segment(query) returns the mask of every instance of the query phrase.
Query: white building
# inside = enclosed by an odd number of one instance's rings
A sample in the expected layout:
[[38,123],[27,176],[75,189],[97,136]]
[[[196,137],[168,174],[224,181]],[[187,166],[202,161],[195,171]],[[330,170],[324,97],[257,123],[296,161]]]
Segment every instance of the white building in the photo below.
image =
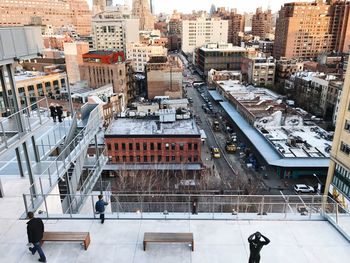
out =
[[92,30],[94,49],[99,50],[103,50],[124,51],[125,53],[127,43],[135,42],[139,42],[139,20],[137,19],[128,18],[128,16],[124,16],[118,11],[105,11],[94,16],[92,20]]
[[248,82],[254,85],[261,85],[263,86],[268,85],[272,85],[274,84],[276,63],[274,58],[272,57],[267,58],[261,57],[257,57],[249,60],[248,67]]
[[138,72],[144,72],[145,66],[146,64],[149,60],[151,56],[166,56],[167,54],[167,48],[163,47],[164,46],[149,45],[137,43],[129,43],[131,44],[127,44],[126,53],[127,59],[128,59],[132,60],[132,64],[135,71]]
[[195,20],[186,20],[182,21],[182,49],[184,53],[193,53],[194,49],[202,46],[208,43],[228,42],[228,21],[215,18],[207,19],[203,17],[200,17]]

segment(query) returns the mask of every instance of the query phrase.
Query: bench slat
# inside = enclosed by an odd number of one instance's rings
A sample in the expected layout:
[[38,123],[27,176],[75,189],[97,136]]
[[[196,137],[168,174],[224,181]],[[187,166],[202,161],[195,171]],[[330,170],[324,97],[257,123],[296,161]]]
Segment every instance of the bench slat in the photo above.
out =
[[42,243],[46,241],[53,241],[70,242],[74,242],[78,241],[79,242],[83,242],[86,251],[90,243],[90,236],[89,232],[44,232],[42,240]]
[[143,247],[145,251],[147,242],[152,242],[162,243],[160,242],[167,243],[190,243],[192,246],[192,251],[194,251],[194,246],[193,233],[167,233],[161,232],[163,233],[155,232],[145,232],[147,233],[144,233]]

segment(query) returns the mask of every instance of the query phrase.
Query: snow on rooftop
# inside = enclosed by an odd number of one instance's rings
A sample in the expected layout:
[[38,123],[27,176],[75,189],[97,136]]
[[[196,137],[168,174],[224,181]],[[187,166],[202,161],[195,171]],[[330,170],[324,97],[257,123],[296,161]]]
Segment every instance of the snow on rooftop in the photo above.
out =
[[200,132],[194,120],[192,119],[188,120],[184,120],[166,123],[159,123],[157,120],[151,119],[121,118],[112,122],[109,128],[106,133],[106,135],[160,135],[196,135],[200,136]]

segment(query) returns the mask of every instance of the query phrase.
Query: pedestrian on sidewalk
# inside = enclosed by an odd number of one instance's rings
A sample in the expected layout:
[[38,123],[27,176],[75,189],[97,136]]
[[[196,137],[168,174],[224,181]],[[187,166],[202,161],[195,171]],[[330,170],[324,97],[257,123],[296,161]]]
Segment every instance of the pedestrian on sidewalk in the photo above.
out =
[[50,111],[50,115],[53,119],[54,122],[56,122],[56,118],[57,116],[56,107],[53,105],[55,104],[50,104],[50,108],[49,106]]
[[270,240],[259,232],[256,232],[249,236],[248,240],[250,248],[250,252],[249,263],[259,263],[260,261],[260,252],[263,246],[269,244],[270,242]]
[[105,202],[103,199],[103,195],[99,195],[98,198],[99,200],[96,202],[95,207],[96,213],[100,214],[101,224],[104,224],[105,218],[105,206],[109,205],[108,204],[108,202]]
[[44,226],[43,221],[39,218],[35,218],[33,212],[28,212],[27,217],[29,220],[27,223],[27,230],[28,242],[33,244],[33,247],[29,247],[29,251],[34,255],[37,251],[40,257],[38,261],[41,262],[46,262],[46,257],[41,247],[41,244],[43,236],[44,230]]

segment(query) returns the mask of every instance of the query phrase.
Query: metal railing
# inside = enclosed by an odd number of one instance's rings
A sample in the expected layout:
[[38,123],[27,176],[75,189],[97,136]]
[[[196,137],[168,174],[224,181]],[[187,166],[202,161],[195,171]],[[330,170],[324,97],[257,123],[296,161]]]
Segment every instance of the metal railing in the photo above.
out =
[[[94,123],[94,126],[88,125],[81,130],[74,138],[61,152],[58,156],[52,157],[48,166],[41,174],[36,177],[33,184],[31,184],[29,188],[31,195],[32,204],[36,204],[40,203],[40,200],[36,200],[39,195],[38,194],[37,187],[40,185],[41,195],[45,193],[50,193],[52,189],[57,183],[59,178],[63,176],[67,171],[72,163],[73,163],[77,160],[79,156],[85,152],[89,146],[91,141],[99,130],[99,125],[98,125],[101,121],[99,114],[99,109],[97,106],[91,113],[91,117],[88,123]],[[79,165],[83,165],[82,163]]]
[[[103,193],[108,204],[105,216],[109,219],[174,219],[179,220],[184,219],[199,220],[301,220],[305,221],[314,220],[327,220],[350,241],[350,212],[341,207],[339,203],[328,197],[321,196],[317,195],[313,196],[308,195],[302,196],[297,195],[283,196],[256,196],[234,195],[185,195],[127,194],[118,194],[105,189]],[[39,197],[46,202],[36,210],[41,218],[54,219],[93,219],[98,217],[95,212],[95,204],[98,199],[98,193],[75,195],[71,196],[70,200],[76,200],[70,204],[73,208],[79,200],[84,200],[85,204],[81,204],[81,209],[73,213],[73,209],[64,214],[59,208],[60,204],[60,195],[52,194],[43,194]],[[30,205],[31,199],[31,195],[23,195],[26,211],[27,212],[32,210]]]
[[8,148],[14,144],[20,139],[42,125],[44,121],[48,121],[49,114],[49,110],[47,98],[42,98],[27,107],[23,108],[19,111],[12,114],[6,117],[0,118],[0,151]]

